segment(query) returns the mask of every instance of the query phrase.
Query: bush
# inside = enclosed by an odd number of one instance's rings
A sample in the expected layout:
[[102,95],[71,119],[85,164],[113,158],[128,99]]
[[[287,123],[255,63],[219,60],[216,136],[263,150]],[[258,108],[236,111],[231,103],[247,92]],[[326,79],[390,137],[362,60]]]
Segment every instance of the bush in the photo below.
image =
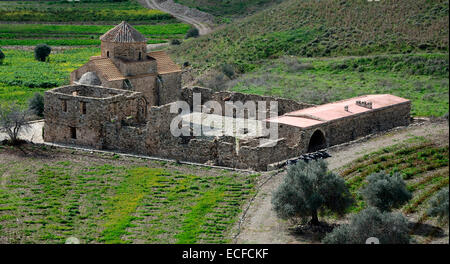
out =
[[272,205],[279,218],[288,219],[311,217],[311,225],[318,225],[318,211],[325,209],[325,208],[342,215],[353,202],[352,197],[343,179],[334,173],[327,171],[327,164],[322,160],[317,161],[311,161],[307,163],[300,161],[289,167],[283,182],[274,193],[272,200]]
[[12,144],[16,144],[20,141],[18,135],[21,130],[28,129],[29,126],[27,122],[26,123],[27,111],[22,109],[14,103],[8,106],[2,105],[0,103],[0,129],[6,132],[9,137]]
[[36,60],[44,62],[47,58],[51,52],[51,49],[48,45],[44,44],[39,44],[35,47],[34,52]]
[[410,240],[410,237],[407,219],[399,213],[381,212],[376,208],[370,207],[353,216],[350,224],[345,224],[335,228],[332,232],[326,235],[322,242],[326,244],[365,244],[367,239],[371,237],[377,238],[380,242],[380,244],[408,244]]
[[441,222],[446,223],[448,223],[449,219],[449,188],[445,188],[438,192],[430,201],[430,205],[428,209],[427,214],[430,216],[437,216]]
[[4,57],[5,59],[5,55],[0,49],[0,65],[4,64],[3,63]]
[[368,184],[361,190],[361,194],[370,206],[374,206],[383,211],[389,211],[394,208],[397,208],[409,201],[412,197],[411,193],[407,190],[406,185],[404,181],[399,173],[395,173],[391,175],[384,172],[377,173],[373,173],[367,177]]
[[191,30],[190,28],[186,34],[186,38],[185,36],[186,39],[194,37],[195,38],[199,36],[199,30],[196,28],[191,28]]
[[181,41],[177,39],[172,39],[171,41],[171,45],[180,45],[181,43]]
[[29,100],[29,110],[34,114],[40,117],[43,117],[44,107],[44,97],[39,93],[35,93],[33,97]]
[[224,64],[223,66],[222,64],[222,71],[225,75],[231,79],[234,77],[235,73],[234,67],[232,65],[228,64]]

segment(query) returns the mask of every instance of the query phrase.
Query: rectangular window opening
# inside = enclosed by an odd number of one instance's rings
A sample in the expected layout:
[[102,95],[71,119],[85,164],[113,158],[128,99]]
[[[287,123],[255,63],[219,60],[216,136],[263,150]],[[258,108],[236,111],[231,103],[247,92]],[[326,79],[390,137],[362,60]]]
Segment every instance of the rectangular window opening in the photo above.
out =
[[62,108],[63,112],[67,112],[67,101],[66,100],[62,100]]
[[85,115],[87,111],[86,102],[80,102],[81,106],[80,104],[81,113],[84,115]]
[[70,127],[70,131],[71,137],[72,139],[76,139],[77,138],[76,127]]

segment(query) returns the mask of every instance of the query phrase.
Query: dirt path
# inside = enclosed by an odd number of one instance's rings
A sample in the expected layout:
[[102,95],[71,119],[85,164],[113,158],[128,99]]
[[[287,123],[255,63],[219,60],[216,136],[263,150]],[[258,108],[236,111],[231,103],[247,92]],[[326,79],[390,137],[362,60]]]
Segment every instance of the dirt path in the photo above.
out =
[[[312,243],[308,238],[296,236],[288,232],[288,223],[276,217],[271,205],[272,193],[281,182],[286,172],[282,172],[275,175],[262,186],[249,208],[240,226],[241,231],[234,242],[239,243],[261,243],[265,244],[274,243]],[[443,143],[448,143],[448,122],[443,123],[430,123],[414,124],[408,127],[404,128],[395,129],[391,131],[362,141],[331,148],[328,152],[333,156],[327,160],[330,170],[335,170],[368,153],[374,152],[378,149],[401,142],[408,139],[419,136],[436,137],[442,138]]]
[[192,25],[198,29],[200,35],[204,35],[212,31],[211,27],[205,21],[212,21],[211,15],[205,13],[198,10],[185,7],[181,5],[175,3],[171,0],[160,2],[156,0],[141,0],[140,2],[144,4],[145,7],[153,9],[157,9],[170,14],[180,20]]

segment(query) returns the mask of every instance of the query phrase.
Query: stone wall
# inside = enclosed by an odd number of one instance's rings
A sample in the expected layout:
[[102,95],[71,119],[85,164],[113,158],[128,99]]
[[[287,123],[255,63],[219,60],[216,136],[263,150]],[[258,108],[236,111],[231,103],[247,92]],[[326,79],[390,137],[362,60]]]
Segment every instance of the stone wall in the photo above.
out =
[[161,74],[157,77],[159,78],[158,83],[158,96],[159,98],[158,105],[162,105],[166,104],[180,100],[181,86],[181,72],[175,72],[173,73]]
[[145,54],[146,58],[144,60],[136,61],[127,61],[120,59],[113,59],[113,61],[116,66],[119,70],[124,76],[133,76],[147,74],[157,74],[157,64],[156,60],[146,55]]
[[181,99],[185,101],[190,105],[192,110],[193,104],[193,93],[201,93],[201,103],[203,104],[209,101],[215,101],[219,102],[222,108],[223,114],[225,114],[225,102],[235,102],[239,101],[243,103],[248,101],[252,101],[256,103],[260,101],[266,102],[266,110],[268,114],[270,110],[270,101],[276,101],[278,105],[278,115],[281,115],[285,113],[303,109],[305,108],[314,106],[315,105],[295,101],[293,100],[268,96],[263,96],[252,94],[248,94],[236,92],[226,91],[213,92],[211,89],[202,87],[184,87],[181,92]]
[[135,61],[139,60],[139,52],[143,59],[146,54],[146,42],[138,43],[131,43],[111,42],[101,41],[101,58],[125,58],[129,60],[133,60]]
[[45,117],[44,136],[44,141],[89,146],[100,148],[103,146],[104,134],[103,129],[105,122],[120,122],[134,124],[144,122],[147,117],[147,104],[144,96],[140,93],[96,86],[73,85],[71,86],[65,86],[46,91],[44,97],[45,104],[44,113]]
[[303,153],[307,151],[311,136],[316,130],[320,129],[325,136],[327,142],[327,146],[331,146],[344,143],[374,133],[387,130],[396,127],[409,125],[410,121],[410,114],[411,104],[409,100],[407,102],[368,111],[324,123],[305,129],[300,132],[299,147]]
[[[261,145],[260,138],[237,139],[229,136],[215,137],[199,137],[187,136],[175,137],[171,134],[170,127],[172,120],[179,114],[170,112],[171,107],[176,105],[175,102],[158,106],[150,106],[146,100],[143,93],[95,86],[74,85],[55,88],[45,93],[45,113],[44,141],[81,145],[166,158],[246,169],[266,170],[268,165],[297,156],[308,151],[311,137],[317,130],[325,136],[327,146],[344,143],[369,134],[399,126],[408,125],[410,120],[410,101],[403,103],[356,114],[309,127],[303,128],[280,124],[278,128],[278,137],[271,146]],[[187,100],[192,108],[192,92],[201,92],[202,103],[211,100],[216,100],[221,104],[230,101],[244,101],[249,100],[262,101],[279,100],[279,115],[309,106],[290,100],[228,92],[213,93],[208,89],[195,87],[182,89],[181,98]],[[76,139],[72,138],[74,127],[76,131]]]

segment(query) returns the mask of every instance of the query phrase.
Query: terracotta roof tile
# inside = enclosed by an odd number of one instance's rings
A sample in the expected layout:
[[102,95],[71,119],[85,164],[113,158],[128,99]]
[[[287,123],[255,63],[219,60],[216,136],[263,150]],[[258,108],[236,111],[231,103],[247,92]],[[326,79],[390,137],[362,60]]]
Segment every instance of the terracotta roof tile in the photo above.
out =
[[143,42],[147,42],[147,40],[144,35],[143,35],[138,31],[131,26],[131,25],[124,21],[123,20],[120,24],[111,29],[99,38],[103,41],[114,42],[126,43]]
[[181,70],[180,66],[173,62],[172,60],[165,51],[154,51],[147,54],[157,60],[157,68],[158,74],[163,74],[177,72],[181,71]]
[[92,62],[101,74],[103,74],[108,81],[119,80],[125,79],[125,78],[111,60],[111,59],[107,58],[104,58],[100,59],[92,60]]

